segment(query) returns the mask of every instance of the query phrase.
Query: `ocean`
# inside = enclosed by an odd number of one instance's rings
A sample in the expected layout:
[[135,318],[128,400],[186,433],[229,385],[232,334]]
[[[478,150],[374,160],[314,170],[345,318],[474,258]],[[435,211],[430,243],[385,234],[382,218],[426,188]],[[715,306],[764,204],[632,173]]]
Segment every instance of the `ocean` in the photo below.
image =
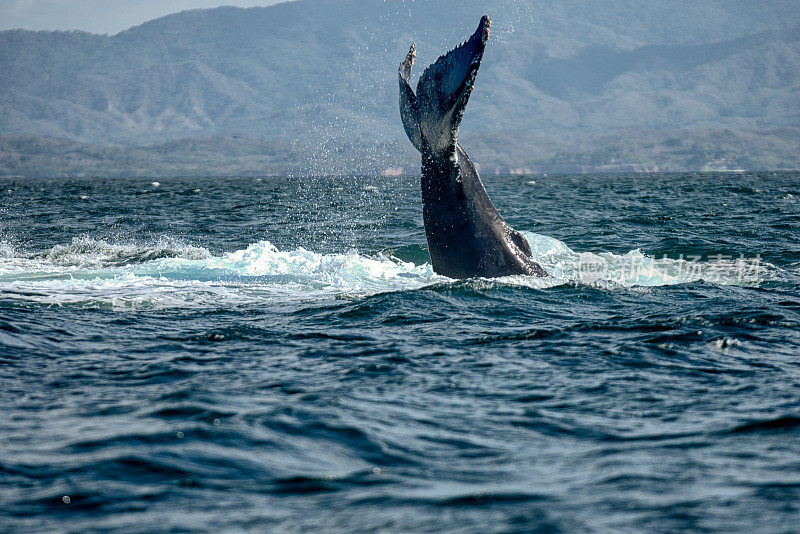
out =
[[0,530],[7,532],[660,532],[796,532],[800,514],[800,172],[486,176],[487,190],[506,220],[525,234],[550,277],[452,280],[436,275],[428,262],[417,177],[170,178],[148,179],[0,179],[0,454]]

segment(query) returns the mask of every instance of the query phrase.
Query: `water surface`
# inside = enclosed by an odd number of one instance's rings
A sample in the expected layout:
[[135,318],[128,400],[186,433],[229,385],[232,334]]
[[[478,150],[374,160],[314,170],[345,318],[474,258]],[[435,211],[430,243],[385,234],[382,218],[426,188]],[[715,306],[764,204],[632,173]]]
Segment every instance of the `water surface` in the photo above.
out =
[[0,402],[5,408],[0,424],[0,520],[9,532],[265,531],[550,532],[642,530],[688,532],[793,531],[800,512],[800,177],[798,173],[488,177],[487,188],[506,219],[526,234],[550,277],[455,281],[434,274],[428,262],[416,178],[301,178],[0,180]]

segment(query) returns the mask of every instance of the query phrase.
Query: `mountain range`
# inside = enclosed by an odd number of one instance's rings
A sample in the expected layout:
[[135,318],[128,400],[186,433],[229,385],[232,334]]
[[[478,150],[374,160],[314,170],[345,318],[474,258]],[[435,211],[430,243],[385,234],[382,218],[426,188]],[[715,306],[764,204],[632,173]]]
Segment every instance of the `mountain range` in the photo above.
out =
[[[361,154],[373,147],[405,143],[397,109],[397,65],[415,40],[421,68],[471,33],[484,12],[493,17],[492,35],[461,130],[498,156],[489,166],[512,153],[525,156],[525,144],[544,139],[575,145],[576,140],[654,136],[658,145],[677,133],[708,139],[710,132],[732,132],[732,137],[758,137],[758,132],[786,136],[787,155],[766,160],[757,153],[738,154],[739,158],[799,167],[796,135],[800,124],[800,4],[795,0],[665,0],[531,1],[487,0],[441,0],[434,2],[403,0],[301,0],[259,8],[222,8],[188,11],[157,19],[114,35],[18,30],[0,31],[0,135],[17,140],[45,136],[93,146],[168,146],[186,138],[225,139],[224,147],[238,144],[280,150],[301,146],[326,154]],[[517,157],[506,167],[531,163]],[[404,162],[414,155],[403,145]],[[738,155],[715,154],[716,159]]]

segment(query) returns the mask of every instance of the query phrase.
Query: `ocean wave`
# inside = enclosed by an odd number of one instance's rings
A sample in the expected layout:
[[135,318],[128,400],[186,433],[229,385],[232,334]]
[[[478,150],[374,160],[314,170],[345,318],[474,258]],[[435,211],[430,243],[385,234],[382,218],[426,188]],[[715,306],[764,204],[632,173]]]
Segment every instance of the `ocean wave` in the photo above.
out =
[[46,252],[41,258],[55,265],[73,267],[97,267],[122,266],[141,263],[162,258],[208,259],[212,256],[206,248],[183,244],[171,238],[162,238],[153,245],[129,244],[110,243],[104,240],[98,240],[85,236],[73,239],[68,245],[56,245]]
[[[58,305],[79,304],[88,306],[133,307],[145,306],[168,307],[259,302],[266,298],[306,299],[347,297],[418,289],[426,286],[456,283],[433,272],[424,248],[416,246],[370,254],[352,250],[342,253],[322,254],[301,247],[283,252],[266,240],[254,243],[243,249],[216,256],[204,248],[165,238],[148,245],[110,242],[85,236],[43,252],[26,254],[5,243],[0,246],[0,290],[14,298]],[[498,286],[515,286],[540,289],[566,284],[584,285],[606,289],[648,287],[705,281],[714,283],[750,286],[757,285],[764,275],[763,267],[756,268],[733,260],[699,262],[682,259],[656,259],[637,250],[624,254],[604,252],[576,252],[563,242],[541,234],[526,233],[535,257],[551,276],[546,278],[516,276],[467,282],[483,292]]]
[[638,248],[625,254],[616,254],[608,252],[575,252],[564,243],[551,237],[527,232],[523,232],[531,245],[534,256],[550,275],[559,280],[606,288],[623,287],[651,287],[691,283],[703,281],[723,285],[756,286],[763,280],[772,266],[754,258],[723,256],[702,258],[691,255],[677,258],[662,257],[658,258],[642,253]]
[[206,249],[164,240],[151,246],[120,244],[84,237],[65,245],[58,245],[43,253],[26,254],[11,250],[0,256],[0,291],[13,298],[49,304],[112,307],[173,307],[205,305],[231,305],[258,302],[270,297],[310,299],[414,289],[446,279],[435,274],[429,264],[419,265],[382,255],[366,256],[353,250],[338,254],[320,254],[300,247],[290,251],[281,251],[267,241],[253,243],[246,248],[215,257]]

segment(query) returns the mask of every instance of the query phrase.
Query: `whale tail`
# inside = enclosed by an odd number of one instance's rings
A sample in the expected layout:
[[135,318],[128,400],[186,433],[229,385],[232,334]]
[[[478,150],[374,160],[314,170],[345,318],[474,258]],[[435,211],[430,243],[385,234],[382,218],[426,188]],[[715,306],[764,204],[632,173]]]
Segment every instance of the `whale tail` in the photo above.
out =
[[438,155],[446,155],[454,151],[459,129],[468,100],[473,88],[477,73],[489,35],[491,21],[488,16],[483,16],[475,33],[464,43],[442,56],[424,71],[417,85],[416,95],[411,88],[409,82],[416,53],[414,44],[399,69],[401,119],[408,137],[418,150]]

